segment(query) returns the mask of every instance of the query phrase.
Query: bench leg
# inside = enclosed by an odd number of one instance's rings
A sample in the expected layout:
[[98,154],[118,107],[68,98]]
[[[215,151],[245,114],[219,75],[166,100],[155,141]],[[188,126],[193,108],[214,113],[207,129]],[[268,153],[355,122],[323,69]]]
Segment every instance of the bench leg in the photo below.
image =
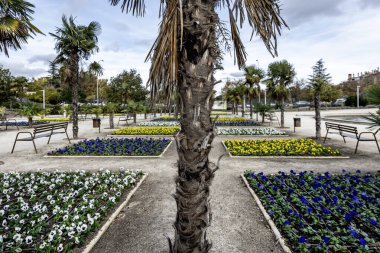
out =
[[50,142],[50,140],[52,135],[52,133],[49,137],[47,144],[51,143]]
[[358,147],[359,141],[359,140],[358,139],[356,146],[355,153],[356,155]]
[[11,153],[15,152],[14,151],[17,140],[17,136],[16,139],[15,139]]
[[329,130],[327,129],[326,135],[325,135],[323,143],[325,143],[328,133]]
[[379,153],[380,153],[380,149],[376,136],[375,137],[375,142],[376,142]]
[[65,133],[69,142],[70,145],[71,143],[71,142],[69,137],[67,133],[67,131],[65,131]]
[[344,143],[346,143],[345,138],[343,135],[342,137],[344,141]]
[[38,153],[36,147],[34,140],[33,138],[32,140],[35,151],[36,155]]

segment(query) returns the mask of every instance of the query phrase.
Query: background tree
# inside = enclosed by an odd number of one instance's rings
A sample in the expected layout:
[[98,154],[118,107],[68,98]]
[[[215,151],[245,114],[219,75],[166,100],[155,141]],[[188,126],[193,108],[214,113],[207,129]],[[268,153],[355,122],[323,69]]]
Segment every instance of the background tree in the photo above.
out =
[[240,81],[237,85],[236,90],[237,94],[240,98],[239,100],[241,101],[242,109],[241,114],[242,112],[242,117],[246,116],[245,115],[245,98],[248,91],[247,87],[241,82]]
[[127,105],[129,101],[140,102],[138,101],[143,101],[146,99],[146,95],[149,93],[146,88],[142,84],[142,80],[140,76],[134,68],[129,71],[125,70],[114,78],[111,78],[108,88],[107,96],[108,100],[114,102],[122,104]]
[[[152,61],[149,80],[153,102],[161,90],[174,90],[167,87],[176,86],[183,105],[183,111],[180,122],[182,130],[175,136],[179,159],[175,198],[177,205],[177,216],[174,224],[175,232],[174,244],[170,243],[170,252],[208,252],[211,246],[206,236],[206,231],[211,219],[209,195],[209,189],[214,173],[217,169],[210,165],[208,157],[214,137],[214,130],[210,115],[213,102],[213,89],[216,82],[214,75],[218,61],[222,55],[220,49],[218,38],[231,38],[234,45],[236,61],[240,69],[244,66],[246,59],[245,49],[239,36],[238,22],[241,26],[246,19],[254,32],[260,36],[269,50],[276,54],[276,37],[284,23],[279,15],[280,9],[277,1],[257,0],[214,0],[210,1],[188,0],[178,1],[174,0],[160,1],[162,18],[158,37],[154,44],[148,59]],[[115,5],[122,1],[122,9],[127,12],[131,12],[137,15],[143,15],[145,11],[145,0],[110,0]],[[216,11],[220,7],[226,7],[230,16],[231,36],[225,36],[225,30],[221,29],[222,24]]]
[[244,69],[245,73],[245,83],[249,85],[249,88],[247,89],[247,93],[250,105],[250,117],[252,120],[253,116],[253,99],[255,96],[260,94],[260,83],[262,79],[263,79],[265,75],[265,71],[262,69],[258,67],[254,66],[249,66]]
[[115,103],[111,102],[107,102],[104,108],[105,112],[109,113],[109,121],[110,129],[114,129],[114,114],[117,110],[118,109],[118,105]]
[[34,5],[27,1],[21,0],[1,0],[0,3],[0,52],[4,52],[4,54],[9,58],[9,48],[16,50],[21,49],[21,45],[28,42],[26,41],[30,38],[33,38],[33,35],[42,34],[42,32],[30,22],[33,20],[32,15],[34,12]]
[[42,113],[43,111],[43,109],[41,105],[36,103],[29,103],[22,105],[22,106],[18,111],[19,114],[28,118],[28,125],[30,128],[33,127],[33,117],[38,115]]
[[98,81],[99,77],[103,75],[103,68],[100,64],[99,62],[95,61],[89,65],[89,72],[94,75],[96,76],[96,84],[97,104],[99,104],[99,88],[98,84],[99,80]]
[[317,62],[313,67],[313,73],[310,77],[309,79],[309,83],[312,89],[314,96],[315,119],[316,135],[316,139],[320,139],[321,135],[321,116],[320,112],[321,108],[321,94],[326,85],[330,82],[331,78],[330,76],[331,75],[326,72],[328,70],[324,67],[324,63],[322,59],[321,59],[317,61]]
[[98,51],[98,47],[97,45],[98,39],[97,37],[100,32],[101,27],[100,27],[99,23],[93,21],[88,26],[76,25],[72,16],[68,18],[65,16],[62,17],[63,28],[57,28],[55,33],[50,33],[56,41],[55,49],[58,53],[56,60],[58,62],[65,62],[68,66],[68,82],[72,90],[72,105],[73,111],[72,115],[73,123],[73,138],[78,139],[78,110],[79,70],[79,61],[82,59],[88,59],[90,55]]
[[264,123],[265,117],[266,116],[267,116],[274,111],[273,107],[272,106],[260,103],[256,103],[254,108],[254,112],[259,114],[262,118],[262,123]]
[[232,105],[232,112],[233,114],[237,114],[238,112],[238,104],[242,102],[241,97],[237,88],[238,87],[232,86],[230,86],[226,91],[225,89],[224,98],[226,99],[227,103],[231,103]]
[[265,81],[267,85],[268,94],[278,101],[278,103],[281,113],[281,127],[284,127],[284,111],[285,101],[289,96],[289,87],[293,82],[296,73],[292,64],[290,64],[286,59],[281,61],[277,61],[269,64],[267,74],[267,80]]
[[13,94],[11,88],[12,81],[13,77],[9,69],[6,69],[1,66],[0,67],[0,105],[9,105],[9,103],[13,98]]

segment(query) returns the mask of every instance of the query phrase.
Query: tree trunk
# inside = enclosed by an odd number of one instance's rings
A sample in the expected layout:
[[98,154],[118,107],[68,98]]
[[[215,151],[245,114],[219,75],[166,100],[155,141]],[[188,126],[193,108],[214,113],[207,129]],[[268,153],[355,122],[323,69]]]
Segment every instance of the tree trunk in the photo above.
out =
[[133,121],[136,125],[137,121],[137,113],[133,113]]
[[242,117],[246,116],[245,115],[245,96],[243,96],[242,105]]
[[110,129],[114,129],[114,112],[110,112],[109,117],[109,119]]
[[215,1],[185,0],[183,4],[184,34],[183,46],[179,56],[179,68],[178,79],[179,93],[183,102],[183,111],[181,119],[181,130],[176,137],[177,149],[179,158],[178,165],[178,176],[176,180],[176,192],[174,196],[177,204],[177,213],[174,225],[175,231],[175,240],[170,252],[193,253],[191,252],[206,253],[212,247],[206,236],[206,230],[210,225],[211,220],[210,201],[209,197],[211,184],[214,174],[209,162],[208,157],[214,137],[213,128],[210,115],[213,102],[214,64],[219,53],[216,42],[215,23],[219,20],[214,10]]
[[285,99],[286,98],[282,97],[281,106],[280,104],[281,118],[281,128],[284,128],[284,109]]
[[32,128],[33,126],[33,117],[28,117],[28,124],[29,128]]
[[[253,96],[251,95],[249,96],[250,110],[250,118],[252,121],[253,117]],[[253,84],[250,84],[250,91],[252,90],[253,86]]]
[[321,100],[320,96],[320,92],[316,92],[314,99],[315,111],[315,115],[316,133],[316,139],[320,139],[321,137],[321,117],[320,108],[321,110],[320,104]]
[[73,139],[77,139],[78,137],[78,129],[79,131],[78,122],[78,98],[79,82],[78,84],[79,78],[79,71],[78,67],[79,57],[76,51],[73,51],[70,56],[70,80],[72,91],[72,107],[73,113],[72,111],[73,127]]
[[178,117],[180,105],[180,98],[178,94],[176,97],[175,109],[174,113],[174,117],[177,119]]

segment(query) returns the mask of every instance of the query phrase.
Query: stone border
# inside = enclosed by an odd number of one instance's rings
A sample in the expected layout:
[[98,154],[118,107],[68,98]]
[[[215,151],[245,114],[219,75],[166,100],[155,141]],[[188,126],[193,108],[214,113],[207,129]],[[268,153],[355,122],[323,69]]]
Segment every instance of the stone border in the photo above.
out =
[[268,223],[275,236],[277,241],[281,246],[285,253],[292,253],[291,249],[287,246],[285,241],[281,234],[277,228],[275,224],[269,215],[266,211],[260,200],[253,190],[250,186],[243,173],[241,176],[245,185],[248,189],[251,195],[254,199],[259,208],[263,215],[265,219]]
[[74,156],[76,155],[71,156],[67,156],[61,155],[62,156],[46,155],[43,157],[48,158],[161,158],[166,152],[171,145],[173,141],[170,141],[166,148],[164,149],[160,155],[156,156]]
[[228,154],[230,158],[234,158],[253,159],[289,159],[287,158],[292,159],[348,159],[351,157],[347,156],[236,156],[232,155],[225,145],[224,141],[222,141],[222,144]]
[[148,174],[145,174],[138,183],[128,195],[124,202],[120,204],[120,205],[114,212],[107,221],[100,229],[94,238],[87,244],[82,252],[83,253],[89,253],[96,244],[107,230],[112,223],[117,217],[121,210],[126,206],[133,195],[138,189],[144,181],[147,178]]
[[170,139],[168,138],[173,138],[173,135],[108,135],[105,137],[111,138],[109,137],[118,138],[133,138],[131,137],[136,138],[136,137],[139,138],[166,138]]

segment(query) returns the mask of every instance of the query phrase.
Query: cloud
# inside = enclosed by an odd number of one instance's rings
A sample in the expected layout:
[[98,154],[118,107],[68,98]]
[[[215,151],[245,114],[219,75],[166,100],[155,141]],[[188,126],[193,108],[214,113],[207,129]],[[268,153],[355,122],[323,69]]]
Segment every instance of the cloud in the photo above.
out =
[[45,64],[49,64],[49,61],[51,61],[55,59],[56,55],[52,54],[48,54],[44,55],[35,55],[29,58],[28,57],[28,62],[32,64],[33,63],[37,62],[41,62]]
[[102,51],[109,52],[119,52],[120,50],[120,46],[118,42],[114,41],[114,42],[108,44],[103,47],[102,46]]
[[362,8],[375,7],[376,7],[380,6],[380,1],[378,0],[360,0],[359,3],[359,4]]
[[33,68],[29,67],[32,65],[26,65],[22,63],[5,63],[4,66],[4,68],[6,68],[10,69],[13,76],[24,76],[29,78],[36,77],[46,76],[47,74],[47,67],[46,69],[42,68]]
[[227,75],[235,78],[240,78],[244,76],[244,72],[233,72],[231,73],[230,73]]

